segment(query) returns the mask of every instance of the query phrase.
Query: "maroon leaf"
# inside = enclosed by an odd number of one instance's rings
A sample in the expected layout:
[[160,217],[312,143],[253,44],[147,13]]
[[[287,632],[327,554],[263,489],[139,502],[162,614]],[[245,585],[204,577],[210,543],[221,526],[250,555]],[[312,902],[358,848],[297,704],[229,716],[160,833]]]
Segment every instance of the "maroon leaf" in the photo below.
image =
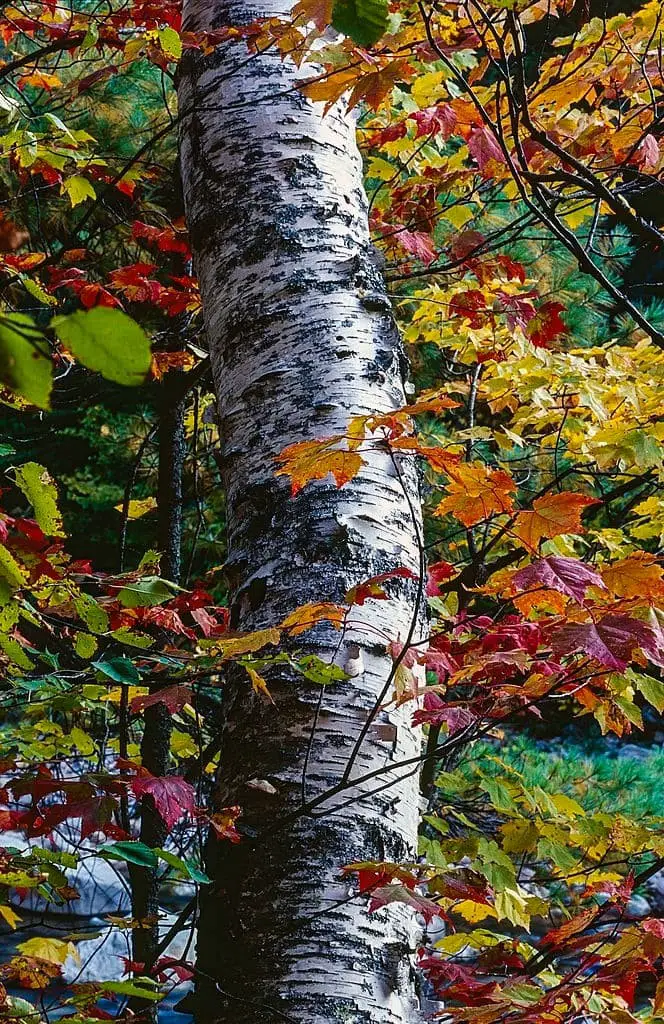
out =
[[644,623],[623,614],[609,614],[596,623],[568,623],[552,635],[551,642],[552,650],[556,656],[585,653],[606,667],[620,671],[627,667],[636,648],[642,648],[646,653],[655,645],[655,636],[652,630]]
[[137,797],[151,796],[157,811],[169,829],[187,813],[195,810],[195,789],[181,777],[177,776],[158,777],[147,774],[134,778],[131,783],[132,790]]
[[186,704],[192,702],[193,692],[190,687],[175,684],[150,694],[137,696],[133,698],[130,705],[132,713],[138,714],[148,707],[163,703],[171,713],[177,712]]
[[447,104],[439,104],[415,112],[410,115],[410,120],[415,121],[417,125],[416,138],[426,135],[438,135],[445,139],[449,138],[456,124],[456,114],[453,108]]
[[592,585],[606,589],[602,579],[597,573],[579,560],[561,556],[549,556],[527,566],[515,574],[514,581],[520,589],[528,589],[538,585],[556,590],[583,605],[587,588]]
[[403,884],[388,884],[379,889],[374,890],[369,905],[369,912],[373,912],[393,903],[402,903],[407,905],[424,917],[425,921],[429,922],[436,916],[449,920],[443,908],[434,902],[411,891]]
[[505,165],[505,157],[494,135],[486,126],[473,128],[468,141],[468,150],[476,162],[480,171],[483,171],[492,160]]
[[450,875],[438,877],[431,885],[435,888],[435,892],[447,898],[463,901],[470,901],[485,905],[491,905],[491,890],[486,880],[479,875],[475,876],[474,884],[463,879]]
[[446,725],[450,736],[462,731],[477,721],[477,716],[465,706],[451,705],[433,691],[427,691],[423,699],[423,708],[414,712],[412,721],[414,725],[424,724],[437,725]]
[[401,246],[409,253],[413,255],[427,266],[437,258],[437,253],[432,240],[428,234],[420,231],[410,231],[406,229],[401,229],[396,236]]

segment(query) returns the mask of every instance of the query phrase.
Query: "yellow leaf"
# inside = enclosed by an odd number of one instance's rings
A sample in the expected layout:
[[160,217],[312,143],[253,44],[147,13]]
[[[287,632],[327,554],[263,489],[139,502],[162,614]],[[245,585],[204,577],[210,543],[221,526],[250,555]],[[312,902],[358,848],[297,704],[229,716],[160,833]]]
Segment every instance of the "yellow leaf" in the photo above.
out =
[[399,173],[398,168],[389,163],[390,162],[380,157],[375,157],[368,164],[366,172],[367,177],[372,178],[377,178],[381,180],[388,181],[393,178]]
[[69,955],[73,957],[77,963],[80,963],[79,955],[73,942],[49,937],[34,937],[16,946],[24,955],[41,959],[52,963],[64,964]]
[[21,919],[10,906],[0,905],[0,914],[13,931],[15,930],[17,925],[21,920]]
[[443,82],[445,77],[445,73],[441,71],[435,71],[422,74],[415,79],[411,88],[411,96],[421,110],[434,104],[437,99],[446,92]]
[[62,182],[61,193],[69,196],[72,208],[89,198],[96,199],[96,193],[94,188],[90,182],[84,177],[80,175],[75,175]]
[[271,628],[217,641],[212,649],[220,655],[222,660],[227,660],[245,654],[253,653],[268,645],[278,645],[281,635],[279,629]]
[[146,695],[149,691],[147,687],[135,686],[131,686],[128,688],[118,686],[109,688],[107,693],[103,694],[99,699],[103,701],[108,701],[112,703],[119,703],[123,690],[126,690],[129,703],[137,696],[141,696]]
[[594,204],[589,201],[581,205],[576,204],[569,212],[563,214],[562,218],[571,229],[575,231],[584,221],[593,215]]
[[254,692],[263,696],[269,700],[273,704],[275,703],[270,693],[264,678],[252,668],[248,665],[244,665],[245,668],[250,679]]
[[455,914],[459,914],[467,923],[476,924],[488,918],[497,918],[497,914],[492,907],[469,900],[464,900],[454,905],[453,909]]
[[444,211],[444,218],[458,228],[462,228],[466,223],[475,216],[473,208],[467,205],[455,205]]
[[495,894],[495,907],[497,915],[499,919],[506,919],[517,926],[522,927],[528,930],[530,925],[530,916],[525,898],[516,890],[507,889],[503,891]]
[[558,811],[569,817],[586,816],[585,811],[578,802],[567,796],[561,793],[551,794],[551,799]]
[[[153,497],[149,497],[144,499],[131,499],[128,506],[128,518],[131,520],[136,520],[157,507],[157,500]],[[121,503],[113,507],[118,511],[122,513],[124,509],[123,503]]]

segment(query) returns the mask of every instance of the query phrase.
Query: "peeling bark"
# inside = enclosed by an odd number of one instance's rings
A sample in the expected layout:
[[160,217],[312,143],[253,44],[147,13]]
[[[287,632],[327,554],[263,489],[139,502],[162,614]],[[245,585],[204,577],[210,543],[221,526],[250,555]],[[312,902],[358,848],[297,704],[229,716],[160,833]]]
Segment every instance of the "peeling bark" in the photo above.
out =
[[[403,354],[368,231],[366,201],[353,119],[339,105],[326,115],[294,89],[296,69],[273,53],[248,58],[244,44],[224,44],[209,56],[189,53],[183,62],[179,86],[182,172],[188,221],[202,293],[220,419],[222,472],[226,491],[233,626],[248,630],[276,624],[295,608],[310,601],[341,601],[349,586],[401,565],[420,573],[419,502],[414,470],[375,450],[356,479],[341,489],[325,481],[309,485],[293,499],[285,480],[275,477],[274,456],[290,443],[342,432],[352,415],[393,410],[404,403]],[[418,817],[418,773],[396,767],[419,752],[420,737],[410,726],[411,709],[377,711],[353,767],[354,778],[395,765],[390,774],[348,789],[307,814],[297,814],[302,805],[340,782],[356,741],[390,676],[387,642],[423,632],[421,586],[401,578],[389,584],[390,598],[357,608],[343,636],[324,626],[304,635],[300,648],[351,668],[349,681],[321,690],[284,670],[269,676],[275,707],[255,695],[243,678],[230,679],[224,693],[225,723],[217,797],[219,806],[242,804],[242,844],[208,843],[208,867],[215,880],[214,890],[203,892],[198,945],[198,1010],[200,1020],[270,1024],[283,1020],[320,1024],[413,1024],[420,1019],[411,960],[416,941],[412,916],[397,906],[368,917],[364,899],[352,900],[352,880],[341,878],[340,868],[351,861],[413,857]],[[289,0],[266,0],[260,7],[185,0],[185,27],[198,30],[289,12]]]

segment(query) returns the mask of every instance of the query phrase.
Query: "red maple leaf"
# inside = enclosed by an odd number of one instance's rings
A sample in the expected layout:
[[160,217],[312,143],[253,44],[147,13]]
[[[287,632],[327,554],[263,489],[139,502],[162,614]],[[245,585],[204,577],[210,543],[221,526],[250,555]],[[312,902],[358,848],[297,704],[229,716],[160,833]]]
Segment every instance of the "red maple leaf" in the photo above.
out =
[[131,787],[136,797],[150,796],[154,802],[155,808],[169,829],[186,814],[195,811],[195,789],[180,776],[156,777],[146,772],[134,778],[131,782]]
[[459,316],[469,321],[471,327],[480,327],[485,323],[488,312],[486,299],[483,293],[476,289],[470,289],[466,291],[456,294],[450,303],[449,310],[450,316]]
[[348,604],[363,605],[367,599],[387,599],[388,595],[382,584],[393,578],[417,579],[416,573],[405,567],[397,567],[396,569],[380,574],[354,586],[345,594],[345,600]]
[[144,239],[147,243],[156,245],[159,250],[167,252],[179,253],[185,256],[189,254],[189,246],[182,236],[172,227],[160,228],[143,223],[135,220],[132,225],[132,234],[135,239]]
[[414,712],[412,720],[414,725],[427,724],[447,726],[449,735],[457,733],[468,727],[477,720],[476,715],[466,707],[450,704],[442,699],[436,692],[430,690],[425,693],[423,700],[423,708]]
[[368,908],[370,913],[393,903],[403,903],[409,906],[423,917],[428,924],[436,915],[448,921],[449,917],[441,906],[423,896],[419,896],[404,885],[400,883],[386,885],[379,889],[374,890]]
[[427,596],[436,596],[439,592],[440,586],[455,576],[457,572],[454,566],[445,561],[440,561],[429,566],[428,571],[426,592]]
[[538,309],[534,317],[529,321],[526,332],[535,347],[547,348],[558,336],[567,332],[567,327],[559,315],[565,308],[560,302],[550,301],[542,304]]

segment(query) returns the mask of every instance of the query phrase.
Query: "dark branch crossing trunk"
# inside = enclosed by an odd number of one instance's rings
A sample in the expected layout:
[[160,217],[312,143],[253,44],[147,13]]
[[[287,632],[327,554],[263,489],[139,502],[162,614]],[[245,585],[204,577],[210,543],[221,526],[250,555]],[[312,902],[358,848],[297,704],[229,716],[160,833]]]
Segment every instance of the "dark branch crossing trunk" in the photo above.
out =
[[[403,354],[368,231],[366,200],[353,120],[339,105],[326,116],[294,88],[297,71],[274,52],[249,58],[243,43],[230,43],[207,55],[187,53],[180,71],[181,161],[188,221],[202,293],[220,421],[222,474],[226,494],[233,626],[244,631],[275,625],[302,603],[342,600],[350,585],[402,565],[421,576],[422,552],[417,483],[413,468],[376,448],[358,477],[340,490],[328,481],[311,484],[292,499],[287,483],[276,475],[274,458],[287,444],[343,432],[352,415],[390,411],[405,403]],[[322,689],[283,666],[267,676],[275,706],[255,694],[241,672],[224,689],[224,730],[216,798],[218,806],[242,805],[241,844],[209,839],[207,866],[215,885],[203,891],[199,926],[197,1006],[200,1020],[270,1024],[285,1020],[311,1024],[415,1024],[419,1017],[412,963],[416,937],[412,915],[397,906],[368,917],[364,899],[353,898],[354,879],[341,877],[342,865],[362,859],[395,860],[414,857],[418,812],[418,771],[397,766],[419,754],[419,737],[410,725],[411,709],[378,708],[391,688],[388,643],[423,632],[421,583],[400,579],[389,585],[390,600],[369,602],[351,614],[343,635],[325,626],[302,635],[301,650],[349,668],[349,680]],[[199,30],[290,12],[289,0],[260,6],[185,1],[185,28]],[[371,719],[351,772],[355,779],[377,769],[388,772],[316,806],[316,814],[301,812],[302,805],[340,783],[367,718]]]
[[[183,473],[186,448],[184,420],[186,402],[180,374],[172,373],[166,377],[161,390],[158,436],[158,538],[161,555],[160,572],[163,578],[175,583],[180,581],[183,507]],[[144,971],[149,973],[157,958],[159,938],[159,885],[156,870],[131,865],[132,914],[135,919],[144,922],[144,926],[133,930],[133,960],[145,965]],[[171,714],[165,705],[158,703],[145,709],[143,738],[141,744],[141,764],[154,776],[168,775],[170,762]],[[151,848],[164,846],[168,831],[150,796],[143,796],[140,806],[140,841]],[[154,1009],[143,1005],[143,1011],[154,1013]]]

